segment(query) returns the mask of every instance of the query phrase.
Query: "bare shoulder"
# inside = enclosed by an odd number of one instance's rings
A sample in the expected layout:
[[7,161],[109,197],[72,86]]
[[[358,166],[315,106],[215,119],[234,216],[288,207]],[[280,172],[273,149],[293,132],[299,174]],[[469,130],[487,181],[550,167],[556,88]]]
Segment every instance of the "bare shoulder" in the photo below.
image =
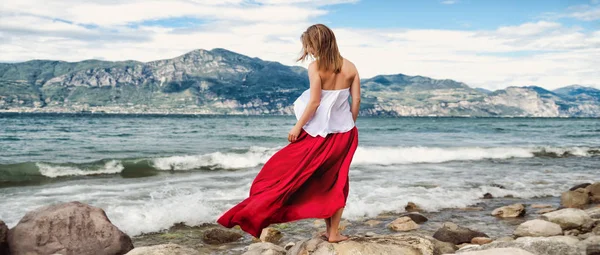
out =
[[354,63],[349,60],[345,58],[344,59],[344,65],[342,66],[346,67],[346,71],[353,74],[358,73],[357,69]]

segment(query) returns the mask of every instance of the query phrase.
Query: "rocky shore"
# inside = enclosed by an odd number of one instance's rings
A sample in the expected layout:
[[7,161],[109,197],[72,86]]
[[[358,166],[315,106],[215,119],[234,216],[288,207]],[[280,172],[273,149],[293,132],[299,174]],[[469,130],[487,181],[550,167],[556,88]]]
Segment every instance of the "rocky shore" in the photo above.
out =
[[[183,255],[206,254],[282,255],[337,254],[380,254],[437,255],[445,254],[486,255],[600,255],[600,182],[577,185],[561,194],[560,202],[553,198],[541,201],[546,203],[521,203],[519,198],[495,198],[493,194],[486,194],[481,200],[486,201],[473,207],[449,209],[445,212],[424,212],[417,204],[409,203],[403,213],[383,213],[376,217],[352,221],[344,220],[340,227],[351,236],[350,240],[335,244],[328,243],[316,235],[324,226],[321,220],[306,220],[298,222],[274,225],[265,229],[259,239],[251,238],[238,229],[227,229],[211,224],[193,227],[180,224],[162,232],[130,237],[113,225],[102,209],[77,202],[51,205],[39,208],[26,214],[17,225],[10,229],[0,220],[0,255],[11,254],[113,254],[146,255],[179,254]],[[475,222],[474,214],[485,215],[482,222]],[[494,222],[501,227],[490,227]]]

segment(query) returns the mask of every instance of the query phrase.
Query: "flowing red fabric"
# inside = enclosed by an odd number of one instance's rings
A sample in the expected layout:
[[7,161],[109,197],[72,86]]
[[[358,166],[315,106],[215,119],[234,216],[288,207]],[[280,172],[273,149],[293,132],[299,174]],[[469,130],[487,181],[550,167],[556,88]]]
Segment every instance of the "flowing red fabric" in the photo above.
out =
[[345,206],[349,189],[348,173],[351,162],[358,144],[358,131],[355,127],[349,131],[342,133],[335,133],[329,134],[324,138],[319,136],[313,137],[302,130],[297,140],[291,143],[273,155],[265,164],[254,180],[250,190],[249,197],[226,212],[218,219],[218,223],[229,228],[239,225],[241,229],[258,238],[263,229],[271,224],[287,222],[309,218],[329,218],[339,209]]

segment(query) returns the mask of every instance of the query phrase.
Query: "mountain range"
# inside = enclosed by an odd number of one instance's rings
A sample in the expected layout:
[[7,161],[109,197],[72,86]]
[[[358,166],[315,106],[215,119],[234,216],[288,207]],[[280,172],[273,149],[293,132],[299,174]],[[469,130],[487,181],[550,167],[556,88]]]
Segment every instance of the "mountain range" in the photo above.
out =
[[[137,113],[230,114],[292,114],[292,102],[309,86],[307,69],[249,57],[223,49],[196,50],[175,58],[149,62],[127,61],[116,62],[93,60],[74,62],[35,60],[19,63],[0,63],[0,111],[27,112],[82,112]],[[381,75],[361,80],[362,95],[361,114],[380,116],[434,116],[529,117],[600,117],[600,89],[573,85],[550,91],[538,86],[511,87],[494,91],[470,87],[464,83],[448,79],[439,80],[426,77],[397,74],[393,75]]]

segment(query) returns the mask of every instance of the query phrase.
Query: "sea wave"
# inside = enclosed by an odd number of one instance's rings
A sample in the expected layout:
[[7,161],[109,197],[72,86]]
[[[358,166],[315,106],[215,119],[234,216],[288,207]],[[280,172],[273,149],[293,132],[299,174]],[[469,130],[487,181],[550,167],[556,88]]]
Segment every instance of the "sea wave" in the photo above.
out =
[[[107,159],[86,163],[64,163],[30,162],[6,165],[0,165],[0,186],[8,185],[21,182],[40,182],[40,179],[55,179],[67,177],[120,174],[126,177],[141,177],[155,175],[165,171],[200,171],[233,170],[254,168],[266,163],[271,156],[281,148],[252,147],[244,149],[235,149],[195,155],[180,155],[164,157],[132,159]],[[392,165],[428,163],[432,164],[456,161],[475,161],[495,159],[530,158],[538,157],[543,158],[588,157],[600,155],[600,148],[580,147],[364,147],[357,148],[352,165]]]
[[123,164],[119,161],[115,160],[110,160],[100,167],[99,168],[95,167],[88,168],[75,166],[63,165],[55,165],[44,163],[36,163],[37,166],[41,175],[52,178],[67,176],[78,176],[93,175],[112,174],[116,174],[121,172],[124,168]]
[[585,147],[572,147],[568,148],[548,147],[358,147],[352,164],[371,164],[386,165],[403,164],[426,163],[440,163],[454,161],[473,161],[491,159],[527,158],[538,157],[554,157],[554,158],[575,156],[584,157],[588,157],[596,154],[600,154],[597,149]]
[[249,149],[236,152],[216,152],[207,154],[195,155],[176,156],[152,159],[152,163],[155,168],[159,170],[184,170],[205,169],[209,170],[222,169],[237,169],[253,167],[263,164],[276,152],[277,148],[251,147]]

